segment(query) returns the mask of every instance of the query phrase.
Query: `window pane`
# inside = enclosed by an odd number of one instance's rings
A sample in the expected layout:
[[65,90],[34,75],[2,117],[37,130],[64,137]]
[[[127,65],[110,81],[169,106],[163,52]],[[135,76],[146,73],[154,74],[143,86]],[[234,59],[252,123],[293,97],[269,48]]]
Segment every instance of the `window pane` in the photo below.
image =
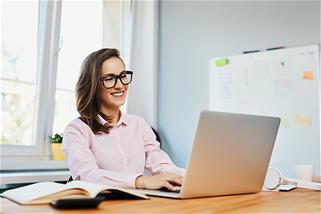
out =
[[98,49],[102,48],[102,28],[103,30],[102,19],[103,5],[102,1],[85,1],[83,2],[79,1],[75,2],[67,1],[63,1],[62,4],[61,31],[62,38],[61,39],[61,49],[58,60],[57,87],[55,105],[55,112],[53,132],[61,133],[69,122],[78,116],[75,103],[75,95],[74,91],[79,75],[82,62],[88,54]]
[[2,40],[1,47],[2,62],[1,77],[1,139],[0,144],[32,145],[32,135],[33,129],[36,88],[37,60],[37,43],[38,21],[38,1],[21,2],[9,1],[5,1],[1,3],[2,28],[1,29]]

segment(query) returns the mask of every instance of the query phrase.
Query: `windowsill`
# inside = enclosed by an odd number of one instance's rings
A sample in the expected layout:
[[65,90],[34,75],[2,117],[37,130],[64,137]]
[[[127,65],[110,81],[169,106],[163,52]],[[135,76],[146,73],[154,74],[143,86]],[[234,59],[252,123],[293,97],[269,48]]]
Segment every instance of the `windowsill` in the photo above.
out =
[[67,181],[70,176],[70,174],[69,170],[61,170],[57,171],[44,171],[16,172],[9,172],[1,173],[0,176],[0,185],[3,186],[10,184],[14,184],[31,183],[47,181]]
[[29,159],[24,159],[18,160],[20,159],[10,160],[3,159],[2,158],[1,163],[0,171],[10,171],[15,170],[13,171],[22,170],[44,170],[48,169],[53,170],[53,169],[58,170],[63,170],[68,169],[67,163],[66,161],[46,160],[36,159],[38,160],[33,159],[27,160]]
[[3,186],[10,184],[32,183],[36,182],[49,181],[67,181],[70,176],[70,173],[66,161],[42,160],[1,160],[0,177],[0,185]]

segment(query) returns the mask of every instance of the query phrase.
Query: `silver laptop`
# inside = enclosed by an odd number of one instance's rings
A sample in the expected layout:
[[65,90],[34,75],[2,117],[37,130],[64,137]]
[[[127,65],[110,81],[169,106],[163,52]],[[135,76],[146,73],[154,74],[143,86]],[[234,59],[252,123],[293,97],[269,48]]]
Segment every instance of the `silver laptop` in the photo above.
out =
[[252,193],[261,191],[269,163],[280,122],[280,118],[274,117],[230,113],[207,111],[203,111],[200,115],[194,141],[187,165],[186,172],[180,192],[170,192],[158,190],[137,189],[136,191],[150,195],[177,198],[189,198]]

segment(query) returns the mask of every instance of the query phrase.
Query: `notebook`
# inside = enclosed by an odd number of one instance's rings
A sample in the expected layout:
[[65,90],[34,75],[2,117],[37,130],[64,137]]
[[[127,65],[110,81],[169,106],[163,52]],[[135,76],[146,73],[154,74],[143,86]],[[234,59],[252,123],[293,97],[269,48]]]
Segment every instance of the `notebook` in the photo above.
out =
[[190,198],[229,195],[260,192],[262,188],[276,138],[280,122],[280,118],[276,117],[231,113],[208,111],[203,111],[200,115],[192,148],[188,159],[185,176],[179,193],[156,190],[138,189],[134,191],[150,195],[174,198]]

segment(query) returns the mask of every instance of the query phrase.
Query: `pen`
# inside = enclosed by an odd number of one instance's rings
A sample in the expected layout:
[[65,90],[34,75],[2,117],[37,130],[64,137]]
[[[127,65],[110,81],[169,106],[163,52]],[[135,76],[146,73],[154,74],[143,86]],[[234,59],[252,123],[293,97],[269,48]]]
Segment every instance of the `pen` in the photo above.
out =
[[278,47],[268,48],[265,50],[269,51],[273,50],[282,49],[284,48],[284,46],[280,46]]
[[253,53],[258,52],[260,52],[260,50],[250,50],[248,51],[244,51],[243,54]]

